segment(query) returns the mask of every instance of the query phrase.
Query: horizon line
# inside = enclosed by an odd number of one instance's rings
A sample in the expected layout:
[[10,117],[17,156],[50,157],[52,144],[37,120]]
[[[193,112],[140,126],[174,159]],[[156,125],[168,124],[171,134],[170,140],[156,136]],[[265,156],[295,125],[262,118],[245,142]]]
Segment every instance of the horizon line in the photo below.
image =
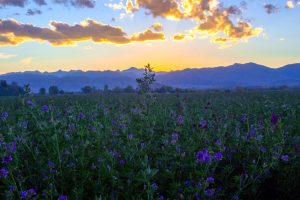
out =
[[[0,73],[0,76],[3,75],[15,73],[37,72],[42,73],[53,73],[61,71],[64,72],[80,71],[83,72],[108,72],[106,71],[116,72],[120,71],[121,72],[134,68],[139,70],[143,70],[144,68],[145,67],[140,67],[130,66],[130,67],[123,69],[118,69],[112,70],[108,69],[100,70],[93,70],[89,69],[85,70],[81,69],[75,69],[65,70],[61,69],[54,71],[42,71],[38,70],[24,71],[14,71],[2,73]],[[300,62],[298,63],[290,63],[277,67],[270,67],[270,66],[254,62],[248,62],[240,63],[236,62],[229,65],[209,66],[211,67],[206,66],[200,67],[189,67],[181,69],[173,70],[167,70],[155,71],[155,67],[153,67],[155,73],[166,73],[170,72],[181,71],[189,69],[201,69],[214,68],[229,67],[235,65],[240,65],[253,64],[262,66],[273,69],[278,69],[289,65],[300,64]]]

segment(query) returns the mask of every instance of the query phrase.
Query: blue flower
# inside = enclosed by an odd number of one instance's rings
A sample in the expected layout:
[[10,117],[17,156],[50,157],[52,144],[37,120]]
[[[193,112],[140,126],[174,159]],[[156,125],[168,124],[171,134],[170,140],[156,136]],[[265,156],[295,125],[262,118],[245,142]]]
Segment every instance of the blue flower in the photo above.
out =
[[289,159],[289,156],[287,155],[282,155],[281,158],[281,160],[286,161],[290,160]]
[[179,137],[178,133],[172,133],[172,137],[171,142],[172,144],[176,144],[177,140],[178,142]]
[[202,151],[197,152],[197,153],[196,157],[198,162],[203,163],[210,163],[211,159],[211,155],[210,157],[209,153],[207,149],[205,149]]
[[214,178],[213,177],[209,177],[206,179],[206,183],[214,183]]
[[162,194],[159,198],[159,200],[165,200],[164,196]]
[[67,196],[63,195],[60,195],[58,199],[59,200],[68,200]]
[[214,154],[214,159],[219,160],[219,161],[222,160],[223,156],[221,152],[218,152]]
[[33,188],[32,188],[27,191],[29,196],[33,196],[37,194],[36,190]]
[[152,190],[157,190],[158,188],[158,187],[157,183],[152,183],[151,186]]
[[48,105],[44,105],[41,107],[41,111],[45,112],[49,112],[50,110],[50,109]]
[[184,117],[181,115],[179,115],[177,119],[178,124],[181,125],[184,123]]
[[191,185],[191,183],[189,179],[186,179],[188,180],[184,180],[186,181],[184,182],[187,187],[190,187]]
[[9,171],[4,168],[1,168],[0,171],[0,178],[6,178],[8,176],[9,172]]
[[199,127],[204,129],[208,127],[207,121],[205,120],[201,120],[199,124]]
[[277,125],[278,121],[279,121],[279,117],[275,114],[273,113],[271,117],[271,122],[273,125]]
[[7,119],[8,115],[8,113],[6,112],[2,112],[1,117],[2,121],[5,121]]
[[84,113],[80,113],[78,116],[79,119],[81,119],[85,118],[85,114]]
[[8,164],[14,159],[9,155],[2,158],[2,163],[4,164]]
[[204,193],[205,193],[205,195],[210,197],[214,196],[215,191],[213,190],[215,189],[206,189]]
[[20,194],[20,198],[23,199],[27,199],[28,197],[28,191],[21,191]]

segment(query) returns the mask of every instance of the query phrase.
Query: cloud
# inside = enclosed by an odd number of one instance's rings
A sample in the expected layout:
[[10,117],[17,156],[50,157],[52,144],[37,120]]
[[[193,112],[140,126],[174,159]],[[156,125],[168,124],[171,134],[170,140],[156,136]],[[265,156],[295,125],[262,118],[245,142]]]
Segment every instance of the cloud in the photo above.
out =
[[190,34],[181,33],[177,33],[173,36],[173,40],[177,41],[181,41],[186,39],[189,38],[190,39],[194,38],[194,35],[190,33]]
[[300,0],[295,0],[291,1],[287,1],[286,3],[286,7],[287,9],[291,9],[295,7],[296,5],[300,5]]
[[175,40],[179,41],[180,40],[184,40],[186,36],[185,34],[182,34],[178,33],[180,34],[175,34],[173,38]]
[[[240,20],[238,19],[243,19],[241,10],[246,8],[246,2],[243,1],[239,6],[234,5],[226,7],[217,0],[143,0],[136,0],[134,5],[131,0],[127,0],[127,4],[126,11],[130,12],[134,7],[135,11],[143,9],[154,17],[159,17],[178,20],[188,20],[186,19],[194,20],[198,24],[194,30],[199,33],[204,33],[209,35],[214,39],[210,40],[214,42],[219,40],[213,38],[220,38],[222,35],[223,41],[232,41],[245,40],[252,37],[257,37],[262,32],[262,28],[254,28],[249,22]],[[174,36],[177,40],[186,38],[182,34]]]
[[272,14],[278,12],[279,8],[272,4],[265,4],[264,7],[265,11],[269,14]]
[[32,61],[33,58],[32,57],[28,57],[26,58],[22,60],[21,59],[21,64],[26,65],[30,65]]
[[224,42],[237,41],[241,39],[245,39],[258,36],[262,31],[262,28],[253,28],[248,22],[240,21],[234,24],[230,19],[230,15],[225,12],[225,13],[218,10],[215,10],[212,15],[208,16],[205,22],[201,23],[196,29],[196,30],[213,36],[213,42],[220,42],[221,40],[216,38],[221,38],[217,35],[220,33],[226,35],[222,37],[222,42]]
[[137,41],[141,42],[142,41],[159,40],[165,40],[165,36],[164,33],[160,32],[153,32],[152,30],[148,29],[146,31],[136,34],[135,34],[131,37],[131,41]]
[[0,59],[8,59],[16,56],[17,55],[3,53],[0,53]]
[[0,7],[10,6],[23,7],[24,7],[24,6],[27,2],[27,0],[0,0]]
[[125,5],[124,7],[123,2],[118,2],[120,3],[109,3],[104,5],[106,6],[113,9],[114,10],[120,10],[125,8]]
[[[94,0],[52,0],[52,2],[57,4],[70,5],[79,8],[94,8],[96,4],[96,1]],[[19,7],[23,7],[31,0],[0,0],[0,7],[11,6]],[[44,5],[48,5],[47,4],[46,0],[32,0],[34,3],[40,6]]]
[[42,11],[37,9],[28,9],[26,15],[29,16],[39,15],[42,14]]
[[47,5],[46,1],[44,0],[33,0],[36,4],[40,6],[45,5]]
[[71,4],[75,6],[76,7],[82,8],[86,7],[87,8],[94,8],[95,6],[95,1],[93,0],[75,0],[71,1]]
[[126,5],[126,7],[125,8],[127,13],[132,13],[138,10],[138,8],[134,7],[132,0],[127,0]]
[[54,21],[50,22],[51,28],[46,28],[34,26],[30,24],[25,24],[18,22],[14,20],[0,20],[0,45],[16,45],[28,41],[33,40],[42,41],[46,41],[55,46],[66,45],[73,45],[78,42],[85,41],[92,41],[96,43],[128,44],[132,42],[143,41],[160,40],[164,40],[165,36],[163,32],[154,32],[148,28],[146,31],[135,34],[133,34],[130,38],[127,34],[122,28],[108,25],[95,21],[91,19],[86,19],[86,20],[78,24],[71,25],[66,23],[58,22]]
[[158,31],[162,31],[163,29],[163,27],[161,23],[154,23],[151,27],[153,30]]

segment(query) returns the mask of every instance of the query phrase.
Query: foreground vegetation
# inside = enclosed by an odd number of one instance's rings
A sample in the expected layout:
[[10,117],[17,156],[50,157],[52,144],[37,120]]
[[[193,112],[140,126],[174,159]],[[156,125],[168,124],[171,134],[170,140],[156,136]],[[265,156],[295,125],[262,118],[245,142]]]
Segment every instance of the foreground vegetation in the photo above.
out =
[[148,95],[126,94],[113,94],[46,97],[12,97],[0,98],[0,199],[172,199],[299,199],[300,177],[300,110],[300,91],[264,92],[204,92],[180,94],[156,94]]

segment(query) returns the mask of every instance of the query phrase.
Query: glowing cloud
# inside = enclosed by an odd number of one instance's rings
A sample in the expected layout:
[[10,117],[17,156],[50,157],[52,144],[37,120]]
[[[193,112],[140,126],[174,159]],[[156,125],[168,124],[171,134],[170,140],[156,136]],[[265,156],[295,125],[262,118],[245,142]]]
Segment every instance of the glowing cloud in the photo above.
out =
[[129,38],[122,28],[108,25],[95,21],[91,19],[87,19],[79,24],[71,25],[66,23],[58,22],[54,21],[50,22],[51,28],[43,28],[31,25],[32,24],[23,24],[18,22],[14,20],[0,20],[0,45],[16,45],[29,40],[47,41],[55,46],[66,45],[73,45],[81,41],[92,41],[96,43],[105,43],[122,44],[126,44],[139,41],[164,40],[165,36],[163,32],[154,32],[148,28],[146,31],[140,33],[134,34]]
[[[253,28],[249,22],[237,20],[237,16],[242,15],[242,10],[238,6],[232,5],[234,6],[225,7],[216,0],[143,0],[135,0],[135,6],[132,2],[132,0],[127,0],[126,10],[129,12],[133,12],[133,7],[135,11],[142,9],[143,8],[150,14],[155,17],[160,17],[179,20],[182,19],[194,19],[198,24],[194,31],[199,33],[203,33],[212,36],[212,42],[231,42],[258,36],[262,32],[262,28]],[[182,40],[186,37],[184,34],[174,35],[174,40]],[[274,12],[273,8],[268,8],[270,12]],[[222,34],[222,40],[220,40],[221,36]]]

